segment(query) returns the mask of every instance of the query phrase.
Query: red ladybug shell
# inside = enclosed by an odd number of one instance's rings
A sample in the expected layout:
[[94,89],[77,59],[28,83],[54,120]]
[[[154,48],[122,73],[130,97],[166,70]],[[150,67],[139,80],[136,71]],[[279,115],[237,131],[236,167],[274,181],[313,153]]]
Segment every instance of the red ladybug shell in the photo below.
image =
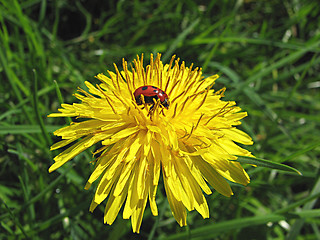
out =
[[138,105],[141,105],[142,103],[141,94],[142,96],[143,94],[145,103],[150,104],[154,104],[153,98],[154,99],[157,101],[157,99],[160,99],[161,104],[166,108],[168,109],[169,105],[168,98],[167,94],[162,90],[154,86],[148,85],[146,86],[142,86],[136,89],[133,95],[134,95],[136,101]]

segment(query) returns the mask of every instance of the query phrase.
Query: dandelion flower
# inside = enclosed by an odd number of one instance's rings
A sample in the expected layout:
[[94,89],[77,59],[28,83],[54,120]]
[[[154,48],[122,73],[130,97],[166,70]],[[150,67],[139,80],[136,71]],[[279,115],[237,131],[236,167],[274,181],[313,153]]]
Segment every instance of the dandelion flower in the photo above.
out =
[[[108,76],[99,73],[96,77],[102,82],[94,86],[89,81],[84,82],[90,92],[80,89],[76,96],[82,103],[63,104],[60,113],[52,113],[49,117],[73,117],[87,119],[56,130],[54,134],[63,138],[50,148],[54,150],[74,143],[54,158],[55,163],[49,168],[49,172],[54,171],[86,149],[101,141],[101,147],[94,153],[96,157],[95,168],[84,189],[89,189],[93,182],[98,181],[97,188],[90,207],[91,212],[103,201],[107,198],[104,216],[104,223],[112,224],[124,204],[123,219],[131,219],[133,232],[139,232],[148,199],[152,215],[158,215],[156,200],[156,194],[161,172],[168,201],[173,215],[180,226],[186,225],[187,212],[195,209],[206,219],[210,215],[204,193],[208,195],[212,193],[209,185],[224,196],[229,196],[233,194],[227,180],[244,185],[249,184],[249,177],[240,164],[236,162],[237,156],[252,156],[250,152],[240,147],[235,143],[251,145],[253,140],[245,133],[234,127],[241,124],[240,120],[248,115],[232,101],[221,101],[225,88],[215,92],[212,87],[219,75],[203,78],[201,68],[187,67],[173,56],[169,64],[163,65],[160,53],[155,59],[151,56],[149,65],[143,67],[143,55],[134,60],[129,71],[127,62],[123,60],[123,72],[114,64],[115,72],[108,71]],[[150,92],[153,86],[155,93]],[[143,85],[147,91],[143,93]]]

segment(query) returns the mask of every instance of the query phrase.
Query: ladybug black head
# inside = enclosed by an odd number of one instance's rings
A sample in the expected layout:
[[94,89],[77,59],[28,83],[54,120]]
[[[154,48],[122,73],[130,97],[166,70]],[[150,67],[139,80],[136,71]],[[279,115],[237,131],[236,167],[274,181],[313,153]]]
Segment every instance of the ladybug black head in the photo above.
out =
[[166,98],[161,104],[167,109],[168,109],[170,104],[169,103],[168,99]]

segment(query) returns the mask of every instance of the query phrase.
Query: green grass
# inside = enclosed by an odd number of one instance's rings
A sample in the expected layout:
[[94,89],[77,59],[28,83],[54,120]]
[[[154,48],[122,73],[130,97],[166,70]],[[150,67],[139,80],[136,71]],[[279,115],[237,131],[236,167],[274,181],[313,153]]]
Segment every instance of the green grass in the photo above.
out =
[[[0,164],[0,239],[244,239],[320,239],[320,213],[319,208],[320,186],[319,170],[320,144],[320,63],[320,5],[315,1],[205,1],[201,4],[194,0],[134,1],[92,1],[0,0]],[[162,61],[167,62],[174,53],[189,65],[202,66],[205,77],[217,73],[221,75],[214,88],[227,87],[225,100],[235,100],[249,115],[240,126],[253,137],[255,144],[248,148],[259,158],[288,165],[299,170],[304,175],[262,167],[254,167],[244,164],[251,178],[251,182],[246,188],[233,184],[234,196],[227,198],[215,193],[207,197],[211,218],[203,220],[197,212],[188,212],[188,227],[180,228],[172,216],[161,186],[157,195],[160,216],[154,218],[148,208],[144,216],[140,235],[133,234],[130,223],[119,215],[113,226],[103,225],[103,204],[92,213],[87,212],[94,192],[84,190],[85,183],[92,171],[90,151],[83,153],[54,173],[48,174],[48,169],[58,151],[49,152],[50,145],[58,140],[51,134],[54,130],[68,123],[69,119],[47,118],[48,113],[56,112],[61,102],[71,103],[77,100],[73,96],[78,86],[85,88],[84,81],[98,82],[93,78],[98,73],[113,69],[113,62],[120,64],[123,58],[131,62],[137,54],[145,53],[146,63],[150,53],[163,53]]]

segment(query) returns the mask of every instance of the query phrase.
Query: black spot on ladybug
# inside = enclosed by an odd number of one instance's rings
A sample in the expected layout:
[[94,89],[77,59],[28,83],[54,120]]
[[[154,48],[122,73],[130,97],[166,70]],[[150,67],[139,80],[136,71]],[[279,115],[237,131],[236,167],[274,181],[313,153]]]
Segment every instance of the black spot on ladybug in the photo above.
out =
[[148,88],[148,86],[144,86],[143,85],[142,90],[147,90]]

